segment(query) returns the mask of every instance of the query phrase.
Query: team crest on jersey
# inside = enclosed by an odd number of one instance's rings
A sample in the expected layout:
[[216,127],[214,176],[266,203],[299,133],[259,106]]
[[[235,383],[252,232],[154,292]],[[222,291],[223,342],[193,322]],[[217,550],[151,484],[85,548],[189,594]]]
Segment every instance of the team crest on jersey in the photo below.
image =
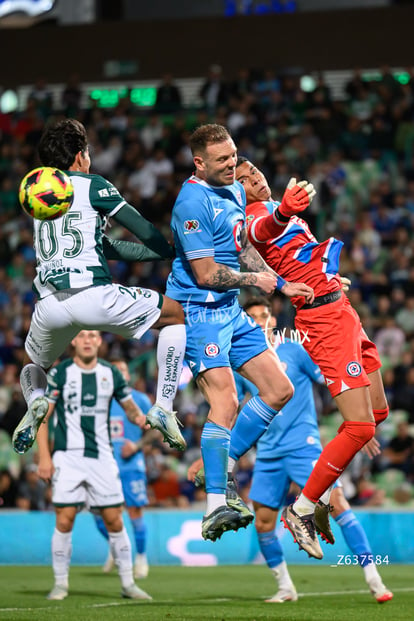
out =
[[361,366],[358,362],[354,361],[349,363],[348,364],[346,368],[347,373],[352,377],[357,377],[361,374],[362,370]]
[[212,358],[217,356],[220,352],[220,347],[215,343],[208,343],[205,347],[204,351],[206,355],[207,356]]
[[235,242],[236,249],[239,253],[240,252],[242,248],[241,244],[241,240],[242,222],[238,221],[234,227],[233,230],[233,234]]
[[101,387],[104,391],[105,390],[109,388],[109,382],[107,378],[105,377],[104,376],[101,380]]
[[184,221],[184,224],[185,234],[196,232],[200,232],[199,225],[199,221],[194,219],[195,220],[188,220]]
[[124,428],[123,421],[119,419],[111,419],[110,422],[110,434],[112,439],[123,438],[124,436]]
[[255,218],[254,214],[251,214],[247,216],[246,221],[248,223],[249,223],[254,220],[254,216]]

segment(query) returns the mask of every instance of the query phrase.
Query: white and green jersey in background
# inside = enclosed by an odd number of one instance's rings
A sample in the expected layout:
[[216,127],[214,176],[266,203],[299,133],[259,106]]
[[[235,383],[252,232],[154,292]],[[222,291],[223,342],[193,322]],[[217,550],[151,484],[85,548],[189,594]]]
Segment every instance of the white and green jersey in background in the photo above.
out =
[[55,404],[53,420],[54,445],[53,451],[59,451],[80,450],[85,457],[97,458],[112,455],[112,447],[110,439],[109,414],[111,399],[115,398],[120,403],[131,398],[131,390],[121,373],[114,365],[100,359],[95,367],[89,371],[80,367],[71,359],[67,359],[52,369],[48,375],[48,388],[46,394],[47,400]]
[[74,201],[66,215],[53,221],[42,221],[34,220],[34,244],[37,261],[37,274],[32,287],[40,299],[61,289],[79,288],[107,284],[113,282],[102,248],[102,239],[107,217],[113,217],[126,202],[113,185],[101,176],[71,171],[66,171],[72,182],[74,189]]

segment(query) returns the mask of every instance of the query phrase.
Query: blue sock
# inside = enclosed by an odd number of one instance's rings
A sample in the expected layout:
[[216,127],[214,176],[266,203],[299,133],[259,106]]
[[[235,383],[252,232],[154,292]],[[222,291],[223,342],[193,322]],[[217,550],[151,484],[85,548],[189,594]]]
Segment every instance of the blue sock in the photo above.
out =
[[266,404],[259,396],[255,396],[248,401],[241,410],[231,433],[230,450],[230,457],[237,460],[251,448],[263,434],[267,429],[269,425],[278,412]]
[[139,555],[145,553],[146,549],[146,540],[147,530],[145,522],[143,517],[132,519],[131,522],[133,529],[136,547],[136,551]]
[[275,531],[270,531],[271,532],[258,533],[259,546],[269,568],[273,568],[277,566],[284,560],[282,547],[278,538],[276,535]]
[[109,540],[109,536],[106,527],[102,518],[100,515],[94,515],[95,522],[97,527],[99,531],[103,536],[106,540]]
[[365,532],[362,526],[357,519],[354,513],[351,509],[348,509],[335,518],[335,520],[340,527],[345,540],[352,553],[358,556],[359,563],[363,567],[369,564],[368,559],[370,554],[372,559],[372,551]]
[[207,493],[224,494],[226,490],[229,447],[230,443],[230,430],[211,422],[207,422],[204,426],[201,437],[201,448],[205,473],[205,487]]

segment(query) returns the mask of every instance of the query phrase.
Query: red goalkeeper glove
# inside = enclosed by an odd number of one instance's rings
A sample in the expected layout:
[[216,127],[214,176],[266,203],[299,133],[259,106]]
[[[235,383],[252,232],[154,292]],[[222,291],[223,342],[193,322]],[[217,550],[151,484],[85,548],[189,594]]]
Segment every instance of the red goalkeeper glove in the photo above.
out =
[[295,178],[291,178],[284,193],[281,204],[277,208],[278,213],[285,219],[289,219],[290,217],[299,213],[306,209],[316,194],[313,184],[309,183],[306,181],[301,181],[297,183]]

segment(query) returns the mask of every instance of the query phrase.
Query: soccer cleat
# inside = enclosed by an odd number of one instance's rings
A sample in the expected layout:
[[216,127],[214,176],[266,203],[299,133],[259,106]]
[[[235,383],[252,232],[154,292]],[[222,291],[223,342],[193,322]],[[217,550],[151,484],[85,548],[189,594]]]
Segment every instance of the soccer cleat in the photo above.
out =
[[298,601],[298,596],[296,590],[292,583],[289,588],[279,588],[278,592],[271,598],[265,600],[266,603],[282,603],[288,601]]
[[143,579],[147,577],[149,572],[149,568],[147,558],[145,554],[137,554],[135,558],[134,569],[134,577],[137,579]]
[[381,581],[370,582],[369,585],[371,593],[378,603],[384,603],[393,599],[393,593],[389,590],[386,587]]
[[26,413],[15,430],[12,437],[12,443],[14,451],[19,454],[23,454],[27,452],[34,443],[38,429],[47,414],[49,406],[47,399],[43,396],[37,398],[30,404]]
[[226,489],[226,501],[228,506],[233,509],[239,512],[241,516],[244,523],[243,526],[249,525],[254,519],[254,514],[252,513],[247,505],[238,494],[235,482],[233,477],[229,476]]
[[68,588],[62,585],[55,585],[51,591],[47,596],[48,601],[49,600],[61,600],[65,599],[68,595]]
[[185,450],[186,446],[186,442],[181,433],[178,425],[180,424],[176,416],[176,412],[171,412],[156,404],[151,407],[146,416],[147,423],[154,429],[159,430],[163,435],[164,439],[173,449]]
[[109,550],[108,556],[102,568],[102,572],[105,573],[110,573],[115,567],[115,562],[112,555],[110,551]]
[[[249,525],[254,519],[254,515],[246,504],[238,494],[235,482],[232,475],[228,475],[228,480],[226,490],[226,502],[229,507],[239,512],[243,517],[244,526]],[[194,482],[195,486],[205,489],[205,475],[204,468],[202,468],[195,474]]]
[[309,556],[319,559],[323,559],[323,555],[316,533],[314,515],[313,513],[307,514],[303,516],[299,516],[293,509],[293,505],[289,505],[283,509],[281,517],[285,527],[289,530],[298,544],[300,549],[305,550]]
[[133,582],[129,587],[123,587],[121,591],[121,595],[123,598],[139,600],[152,600],[151,596],[141,589]]
[[328,505],[319,500],[315,507],[314,520],[316,529],[318,533],[325,542],[329,544],[335,544],[335,538],[330,525],[329,514],[333,509],[332,505]]
[[205,540],[210,539],[211,541],[215,541],[221,537],[224,532],[231,530],[237,531],[238,529],[247,525],[240,512],[233,509],[226,505],[222,505],[208,515],[203,517],[202,524],[202,536]]

